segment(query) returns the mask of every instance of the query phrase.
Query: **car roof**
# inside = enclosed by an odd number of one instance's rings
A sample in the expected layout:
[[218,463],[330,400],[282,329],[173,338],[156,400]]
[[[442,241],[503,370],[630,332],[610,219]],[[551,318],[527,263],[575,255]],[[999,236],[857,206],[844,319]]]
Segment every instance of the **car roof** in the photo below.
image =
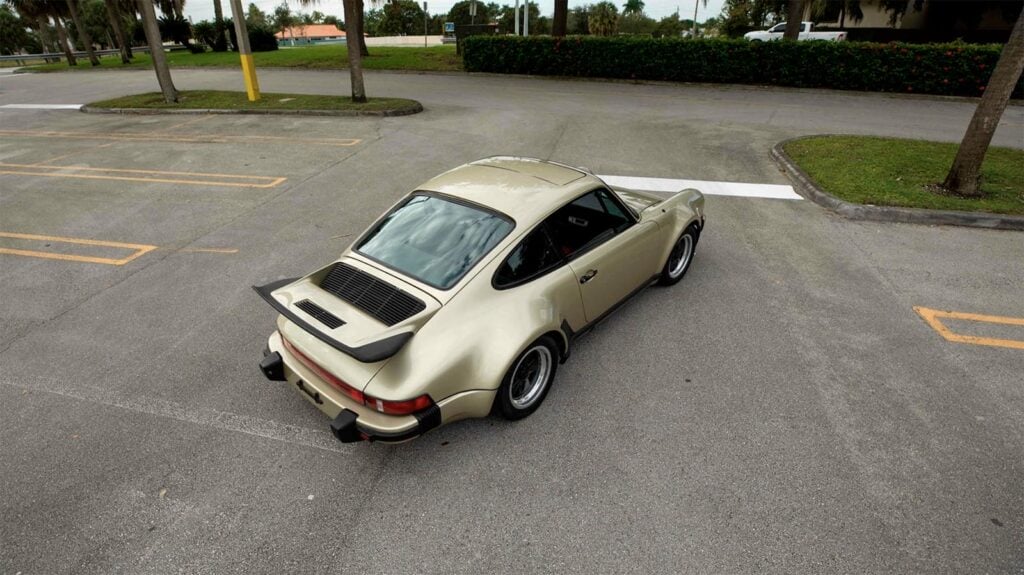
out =
[[514,219],[517,223],[529,225],[537,221],[555,209],[603,183],[600,179],[584,170],[540,159],[505,156],[495,156],[466,164],[435,177],[421,186],[420,190],[440,193],[492,208]]

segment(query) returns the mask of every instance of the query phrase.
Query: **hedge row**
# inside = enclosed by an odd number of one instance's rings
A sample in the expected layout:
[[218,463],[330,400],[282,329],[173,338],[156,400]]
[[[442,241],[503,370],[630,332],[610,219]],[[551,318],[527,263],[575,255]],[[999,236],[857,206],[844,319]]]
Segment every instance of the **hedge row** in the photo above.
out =
[[[982,93],[1000,54],[1000,45],[866,43],[854,42],[750,42],[743,40],[703,40],[573,36],[563,38],[502,36],[474,36],[464,40],[464,66],[467,71],[502,73],[614,78],[691,82],[772,85],[813,88],[971,96],[978,96]],[[1023,77],[1015,92],[1015,98],[1024,96]]]

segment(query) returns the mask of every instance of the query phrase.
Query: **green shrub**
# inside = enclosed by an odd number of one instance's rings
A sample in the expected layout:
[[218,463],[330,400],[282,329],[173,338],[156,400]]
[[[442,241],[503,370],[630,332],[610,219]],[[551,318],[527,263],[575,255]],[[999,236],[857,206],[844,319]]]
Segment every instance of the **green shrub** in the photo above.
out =
[[274,32],[269,26],[259,25],[250,25],[247,28],[251,51],[255,52],[272,51],[278,49],[278,44]]
[[[573,36],[563,38],[502,36],[486,37],[466,38],[463,62],[467,71],[478,72],[617,78],[687,82],[773,85],[797,87],[971,96],[981,95],[999,57],[1001,45],[938,44],[884,44],[849,42],[750,42],[743,40],[692,40],[672,38],[599,37]],[[1015,91],[1016,98],[1024,96],[1023,77]]]

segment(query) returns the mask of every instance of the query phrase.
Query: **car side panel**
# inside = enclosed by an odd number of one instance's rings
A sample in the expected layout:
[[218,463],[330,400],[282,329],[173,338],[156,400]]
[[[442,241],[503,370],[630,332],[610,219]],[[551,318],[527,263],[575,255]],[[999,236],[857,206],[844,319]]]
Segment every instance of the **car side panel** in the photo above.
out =
[[[426,392],[438,403],[453,395],[471,390],[496,390],[515,359],[527,345],[548,332],[561,334],[560,325],[565,320],[573,326],[582,326],[585,322],[577,280],[569,266],[563,265],[534,280],[512,288],[500,290],[493,287],[490,280],[506,254],[502,254],[484,268],[477,279],[468,285],[427,323],[377,374],[365,389],[368,394],[384,398],[410,398]],[[491,407],[477,401],[460,413],[459,417],[485,416]]]
[[662,265],[660,260],[661,246],[664,242],[659,223],[652,221],[641,221],[573,260],[570,265],[581,283],[588,274],[596,274],[580,286],[587,321],[594,321],[631,293],[651,279],[658,271]]

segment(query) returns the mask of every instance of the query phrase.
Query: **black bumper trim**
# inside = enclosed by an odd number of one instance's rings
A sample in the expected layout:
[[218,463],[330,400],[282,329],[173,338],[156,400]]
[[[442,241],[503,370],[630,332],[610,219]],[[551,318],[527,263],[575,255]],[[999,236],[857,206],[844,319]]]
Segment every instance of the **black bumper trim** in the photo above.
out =
[[259,367],[267,379],[273,381],[285,381],[284,368],[283,360],[279,352],[275,352],[265,354],[264,358],[260,362]]
[[413,414],[417,421],[417,425],[410,430],[392,434],[376,432],[372,432],[358,425],[358,414],[345,408],[332,420],[330,427],[332,434],[340,441],[344,443],[351,443],[365,440],[387,442],[400,442],[420,436],[442,424],[440,408],[435,404],[419,412]]
[[364,363],[372,363],[384,360],[396,354],[414,334],[411,332],[405,332],[355,348],[347,346],[324,333],[300,317],[294,312],[274,298],[271,293],[279,288],[296,281],[301,278],[289,278],[267,284],[263,286],[252,286],[257,293],[279,313],[302,329],[333,348]]

